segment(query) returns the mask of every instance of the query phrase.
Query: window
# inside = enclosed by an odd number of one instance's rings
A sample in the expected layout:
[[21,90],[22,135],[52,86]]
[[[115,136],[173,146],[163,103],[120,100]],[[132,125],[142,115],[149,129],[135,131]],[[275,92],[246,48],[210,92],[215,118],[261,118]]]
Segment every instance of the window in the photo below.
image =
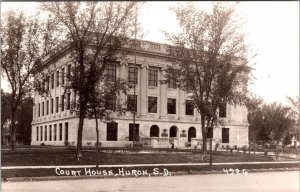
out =
[[38,107],[38,117],[40,117],[40,107],[41,107],[39,102]]
[[71,92],[67,93],[67,107],[66,105],[68,111],[69,109],[70,111],[70,101],[71,93],[69,93]]
[[66,84],[65,83],[65,68],[62,68],[62,85]]
[[158,70],[153,69],[149,69],[148,74],[148,82],[149,86],[157,86],[158,78]]
[[40,137],[41,135],[40,139],[41,137],[40,141],[43,141],[43,126],[40,127],[41,130],[40,131],[41,134]]
[[68,141],[68,122],[66,122],[65,125],[65,141]]
[[68,81],[70,79],[71,75],[71,65],[70,63],[67,67],[67,75]]
[[222,128],[222,143],[229,143],[229,128]]
[[129,76],[128,74],[129,79],[128,80],[129,84],[137,84],[138,82],[138,68],[134,67],[129,67]]
[[139,137],[139,124],[135,124],[135,127],[134,124],[129,124],[129,141],[138,141]]
[[176,126],[172,126],[169,131],[169,135],[170,139],[172,137],[177,137],[178,128]]
[[128,95],[127,100],[127,109],[128,111],[132,111],[137,112],[137,95]]
[[51,77],[51,89],[55,88],[54,87],[54,74],[52,74]]
[[151,113],[157,113],[157,97],[153,97],[149,96],[148,99],[148,112]]
[[224,118],[226,118],[227,113],[226,115],[227,106],[226,108],[226,103],[222,104],[221,104],[219,108],[219,117]]
[[56,85],[58,88],[59,84],[59,71],[56,71]]
[[159,127],[156,125],[152,125],[150,128],[150,137],[159,137]]
[[52,141],[52,125],[49,125],[49,141]]
[[191,100],[186,100],[186,115],[194,115],[194,109],[193,104]]
[[107,92],[104,97],[105,99],[105,109],[108,110],[116,110],[117,106],[117,95],[115,93],[111,93]]
[[208,127],[207,130],[207,138],[213,138],[213,128],[212,127]]
[[176,114],[176,99],[168,98],[167,105],[167,113],[170,114]]
[[47,77],[46,82],[46,90],[49,91],[50,89],[50,77]]
[[40,140],[39,139],[39,127],[36,127],[36,141]]
[[45,131],[44,129],[45,133],[45,141],[47,141],[47,126],[45,126]]
[[49,115],[49,100],[47,100],[46,105],[46,115]]
[[160,51],[160,44],[152,43],[150,43],[150,48],[151,50],[155,50]]
[[44,78],[43,83],[42,87],[43,85],[43,90],[47,90],[47,86],[46,88],[47,84],[46,86],[46,80]]
[[188,130],[188,142],[191,142],[191,138],[196,138],[196,131],[195,127],[190,127]]
[[115,82],[116,82],[116,64],[111,62],[109,63],[107,63],[106,66],[106,72],[108,81]]
[[62,141],[62,123],[60,123],[59,126],[59,140]]
[[54,141],[58,140],[57,139],[57,124],[54,124]]
[[51,114],[53,114],[53,97],[50,102],[51,106],[50,109],[51,107]]
[[175,90],[176,86],[176,81],[175,77],[172,76],[172,78],[171,76],[168,82],[168,88],[174,88]]
[[107,123],[107,141],[117,141],[117,140],[118,124],[116,123]]
[[65,98],[64,93],[61,97],[61,111],[64,111],[64,104],[65,106],[64,100],[64,96]]
[[42,116],[44,116],[44,102],[42,102]]
[[59,111],[59,97],[56,97],[56,113],[60,112]]

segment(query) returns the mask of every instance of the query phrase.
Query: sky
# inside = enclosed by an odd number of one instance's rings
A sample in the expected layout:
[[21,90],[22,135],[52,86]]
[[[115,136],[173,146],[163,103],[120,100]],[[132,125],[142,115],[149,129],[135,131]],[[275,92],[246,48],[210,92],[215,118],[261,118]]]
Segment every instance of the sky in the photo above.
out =
[[[257,56],[250,61],[251,65],[255,70],[251,73],[254,77],[252,83],[249,88],[254,94],[263,98],[265,102],[269,103],[274,102],[279,102],[287,104],[286,96],[290,96],[294,98],[299,95],[299,2],[295,1],[277,1],[271,2],[248,1],[244,2],[239,2],[237,9],[237,13],[241,16],[244,23],[242,30],[247,34],[247,42],[250,46],[253,54]],[[143,40],[153,41],[160,43],[167,43],[162,31],[173,32],[178,32],[179,30],[175,14],[168,7],[178,5],[178,2],[162,1],[145,2],[141,10],[140,21],[143,27]],[[33,2],[6,2],[1,4],[1,11],[11,9],[17,9],[29,11],[33,11],[37,4]],[[195,2],[199,8],[207,9],[211,6],[211,2]],[[1,88],[7,87],[7,83],[1,80]]]

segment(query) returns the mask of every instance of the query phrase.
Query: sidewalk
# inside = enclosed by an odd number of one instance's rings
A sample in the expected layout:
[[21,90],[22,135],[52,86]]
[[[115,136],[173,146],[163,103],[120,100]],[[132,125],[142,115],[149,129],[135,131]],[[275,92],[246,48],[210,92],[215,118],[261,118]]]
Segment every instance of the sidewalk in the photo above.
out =
[[[22,176],[21,177],[15,176],[10,177],[8,176],[3,178],[4,174],[2,177],[2,181],[7,182],[41,181],[56,180],[93,179],[121,178],[138,177],[166,176],[165,175],[161,174],[154,174],[154,172],[150,172],[146,175],[139,175],[133,174],[133,170],[139,171],[141,169],[150,170],[154,170],[154,168],[161,170],[166,170],[171,174],[167,176],[188,175],[215,174],[226,174],[226,170],[232,170],[234,175],[236,170],[240,171],[245,170],[249,173],[260,172],[266,172],[293,171],[298,171],[299,169],[300,161],[281,161],[279,162],[243,162],[221,163],[213,163],[212,169],[210,168],[209,163],[185,163],[163,164],[133,164],[101,165],[96,169],[96,165],[86,165],[44,166],[9,166],[1,167],[2,175],[4,170],[5,171],[19,172]],[[62,175],[48,174],[41,176],[27,175],[22,173],[23,171],[30,170],[30,172],[39,172],[49,170],[48,172],[54,172],[54,169],[69,169],[74,171],[80,169],[92,169],[101,171],[111,169],[116,171],[121,169],[123,171],[128,171],[132,173],[128,175],[120,175],[116,176],[115,173],[112,175],[102,175],[104,174],[96,175],[81,175],[77,176],[71,175]],[[241,172],[238,174],[242,174]]]

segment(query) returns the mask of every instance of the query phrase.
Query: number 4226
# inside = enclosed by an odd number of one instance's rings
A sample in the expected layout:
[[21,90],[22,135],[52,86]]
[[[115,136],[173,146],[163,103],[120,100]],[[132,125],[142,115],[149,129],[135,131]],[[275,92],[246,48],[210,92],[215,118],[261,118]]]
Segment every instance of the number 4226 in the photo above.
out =
[[227,173],[225,174],[234,175],[232,174],[238,175],[242,174],[243,175],[248,175],[248,173],[245,169],[239,170],[241,169],[231,169],[233,168],[225,169],[223,167],[223,172]]

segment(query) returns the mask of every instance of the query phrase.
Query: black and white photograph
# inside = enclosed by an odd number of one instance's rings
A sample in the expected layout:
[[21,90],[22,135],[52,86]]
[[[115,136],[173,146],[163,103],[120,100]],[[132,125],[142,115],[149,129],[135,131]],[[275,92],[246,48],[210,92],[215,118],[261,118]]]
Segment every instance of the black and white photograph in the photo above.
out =
[[201,191],[216,192],[259,192],[299,192],[300,180],[299,31],[299,1],[294,1],[1,1],[1,10],[1,192],[113,192],[117,191],[132,192],[197,192]]

